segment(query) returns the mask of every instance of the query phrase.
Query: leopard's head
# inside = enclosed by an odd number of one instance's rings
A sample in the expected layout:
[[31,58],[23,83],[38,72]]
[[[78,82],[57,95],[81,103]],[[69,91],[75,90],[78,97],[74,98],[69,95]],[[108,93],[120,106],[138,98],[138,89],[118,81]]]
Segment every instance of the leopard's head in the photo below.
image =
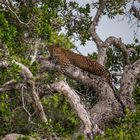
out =
[[50,56],[51,56],[55,57],[61,54],[62,52],[58,44],[53,45],[47,46],[48,52],[49,50]]

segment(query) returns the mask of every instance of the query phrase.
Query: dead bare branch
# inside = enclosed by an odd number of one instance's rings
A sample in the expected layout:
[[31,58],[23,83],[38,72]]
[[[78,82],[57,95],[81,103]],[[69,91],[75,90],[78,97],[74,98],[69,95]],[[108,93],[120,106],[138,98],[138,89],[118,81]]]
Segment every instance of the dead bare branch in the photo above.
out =
[[[6,8],[13,14],[14,14],[19,23],[24,25],[28,27],[29,29],[29,25],[33,19],[33,18],[32,16],[28,22],[23,22],[12,8],[13,6],[11,2],[10,1],[6,1],[1,4],[5,5],[5,9]],[[12,6],[12,7],[11,8],[11,6]]]
[[32,20],[32,18],[30,18],[30,20],[26,23],[22,21],[16,13],[16,12],[12,10],[10,6],[7,6],[9,10],[13,13],[19,22],[20,23],[28,27],[29,27],[29,25]]

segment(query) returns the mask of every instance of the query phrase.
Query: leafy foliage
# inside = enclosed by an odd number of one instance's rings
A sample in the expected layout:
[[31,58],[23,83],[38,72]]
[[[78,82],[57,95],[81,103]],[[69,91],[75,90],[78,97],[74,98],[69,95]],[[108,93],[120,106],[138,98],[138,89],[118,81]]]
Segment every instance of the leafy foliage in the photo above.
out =
[[140,120],[139,121],[140,113],[139,109],[138,108],[136,113],[132,113],[128,112],[126,117],[124,119],[120,120],[119,124],[114,128],[112,129],[110,128],[106,129],[105,134],[104,136],[98,136],[94,139],[97,140],[113,139],[130,139],[139,140],[140,138],[140,130],[139,126]]
[[128,1],[129,0],[117,0],[115,1],[111,0],[107,0],[105,4],[106,9],[105,10],[104,14],[107,15],[108,15],[109,18],[115,18],[116,15],[122,15],[123,14],[126,7],[126,5]]
[[[74,132],[78,128],[79,122],[78,118],[76,118],[76,117],[71,109],[71,108],[66,99],[60,94],[56,94],[48,98],[44,99],[43,98],[43,102],[46,107],[46,112],[51,121],[51,123],[53,127],[55,132],[59,134],[61,136],[65,137],[69,135]],[[68,129],[65,129],[66,128]]]
[[[41,55],[48,58],[48,54],[46,49],[46,45],[57,44],[67,49],[74,49],[75,47],[71,39],[79,40],[85,46],[86,41],[90,40],[89,28],[91,23],[92,18],[90,14],[91,9],[97,9],[99,6],[99,2],[94,1],[92,4],[88,4],[81,6],[75,1],[57,0],[28,0],[24,1],[16,0],[10,0],[11,4],[7,7],[0,4],[0,61],[5,60],[9,62],[10,67],[0,70],[0,87],[9,80],[13,79],[21,84],[25,84],[21,76],[22,75],[21,70],[17,65],[11,62],[11,60],[16,60],[27,66],[33,74],[35,78],[37,90],[46,87],[43,85],[49,84],[53,78],[53,74],[49,73],[39,73],[40,66],[38,62],[31,63],[31,55],[34,54],[36,48],[34,43],[36,39],[41,40],[45,45],[40,45],[37,49],[37,58]],[[31,102],[29,101],[23,101],[23,97],[30,100],[28,95],[30,91],[28,91],[23,85],[22,89],[8,91],[0,93],[0,140],[5,134],[14,132],[35,137],[39,137],[43,138],[48,136],[54,132],[59,136],[68,139],[72,139],[73,134],[78,131],[80,121],[74,113],[69,104],[66,98],[59,93],[54,93],[54,95],[49,95],[45,89],[45,96],[41,99],[42,101],[45,112],[49,120],[48,124],[42,124],[38,121]],[[118,126],[113,129],[107,129],[105,137],[98,137],[95,139],[129,139],[140,138],[139,123],[140,112],[138,111],[134,114],[128,113],[127,117],[119,121]],[[108,57],[107,68],[116,72],[121,73],[123,69],[123,55],[119,49],[111,48],[108,52]],[[67,78],[68,83],[74,87],[78,91],[82,93],[81,97],[89,106],[93,106],[98,100],[95,96],[95,91],[71,79]],[[129,2],[125,0],[110,1],[112,0],[105,0],[105,8],[104,15],[106,15],[110,18],[113,18],[117,15],[123,14],[126,4]],[[138,52],[135,54],[131,54],[130,61],[133,62],[140,57],[140,45],[131,44],[126,47],[133,48]],[[134,97],[136,101],[139,105],[140,94],[140,83],[138,80],[134,93]],[[97,53],[88,56],[93,59],[97,59]],[[84,138],[81,134],[77,139],[84,140]],[[26,108],[31,115],[31,119],[25,109]],[[139,39],[134,41],[138,43]],[[3,2],[7,4],[7,1]]]
[[[2,136],[10,132],[23,133],[21,134],[29,135],[35,137],[46,137],[50,135],[50,134],[54,132],[58,135],[62,137],[70,137],[70,135],[78,129],[79,125],[79,121],[71,109],[71,107],[63,96],[57,93],[47,98],[42,99],[43,105],[47,115],[49,119],[50,117],[48,124],[37,124],[37,120],[35,116],[33,115],[31,119],[35,122],[33,123],[29,122],[28,124],[27,122],[29,118],[29,117],[25,112],[23,108],[21,102],[22,104],[21,98],[18,92],[17,93],[13,91],[13,95],[12,96],[7,93],[3,93],[0,97],[0,123],[3,125],[0,125],[0,136]],[[26,108],[32,113],[34,114],[33,110],[30,105],[31,104],[27,104]]]
[[[125,59],[123,55],[123,53],[120,49],[116,48],[109,48],[109,49],[107,53],[108,59],[107,57],[107,62],[106,67],[109,69],[113,76],[114,80],[115,83],[118,84],[119,84],[120,80],[119,82],[120,77],[119,79],[120,75],[119,74],[123,73],[124,63],[124,59]],[[140,47],[139,45],[131,44],[132,45],[128,44],[127,46],[128,50],[129,48],[133,48],[135,51],[135,53],[131,53],[129,57],[130,62],[132,63],[139,59],[140,57]]]

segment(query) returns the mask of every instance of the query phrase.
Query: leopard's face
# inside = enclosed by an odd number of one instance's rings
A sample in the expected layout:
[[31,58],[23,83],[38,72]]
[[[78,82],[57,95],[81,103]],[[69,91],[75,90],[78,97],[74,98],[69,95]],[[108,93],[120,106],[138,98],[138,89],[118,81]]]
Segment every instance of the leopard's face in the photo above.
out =
[[55,45],[52,45],[47,47],[51,57],[55,57],[56,58],[63,54],[61,48],[60,50],[59,46]]

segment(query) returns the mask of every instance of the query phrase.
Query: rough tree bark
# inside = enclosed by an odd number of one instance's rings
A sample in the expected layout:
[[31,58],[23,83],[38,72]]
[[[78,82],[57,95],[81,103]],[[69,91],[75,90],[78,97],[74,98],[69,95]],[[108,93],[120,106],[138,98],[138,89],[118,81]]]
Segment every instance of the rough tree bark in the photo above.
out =
[[[87,72],[85,72],[80,69],[76,67],[71,65],[64,74],[67,75],[67,76],[80,82],[85,85],[92,87],[97,92],[99,100],[98,102],[92,109],[88,110],[90,113],[90,115],[87,114],[88,120],[92,121],[92,130],[91,131],[93,135],[98,133],[102,133],[102,131],[107,123],[108,123],[114,120],[112,119],[123,117],[124,115],[124,107],[126,107],[130,109],[131,110],[135,110],[134,99],[133,101],[132,94],[136,80],[140,75],[140,60],[138,60],[133,64],[125,67],[124,74],[123,73],[121,84],[121,88],[119,94],[119,100],[116,96],[113,90],[102,78],[95,75],[93,75]],[[58,71],[60,70],[60,66],[55,64],[48,60],[43,58],[40,58],[39,62],[40,62],[42,66],[41,69],[42,72],[49,71]],[[67,90],[67,95],[66,92],[63,88],[65,86],[64,82],[63,84],[58,83],[58,84],[59,89],[52,86],[55,90],[61,91],[67,98],[71,99],[72,103],[71,101],[70,103],[73,107],[75,103],[76,106],[80,106],[80,102],[74,102],[76,99],[74,99],[71,95],[71,90]],[[83,109],[80,110],[83,113],[79,114],[79,109],[74,107],[76,112],[83,121],[84,116]],[[91,127],[89,127],[91,124],[89,121],[89,124],[88,129],[89,131]],[[96,129],[95,125],[96,125],[98,129]],[[85,126],[86,128],[86,123]]]
[[125,67],[123,75],[121,80],[120,91],[120,95],[119,93],[120,100],[121,100],[125,107],[132,111],[135,111],[135,102],[133,98],[133,93],[132,95],[137,79],[139,79],[140,77],[140,59],[138,60],[132,64],[128,66]]
[[99,7],[97,10],[95,17],[94,17],[91,25],[89,31],[91,35],[93,40],[96,44],[98,49],[98,57],[97,61],[103,65],[107,64],[106,63],[107,53],[107,49],[112,46],[113,46],[120,49],[123,53],[124,59],[124,64],[126,65],[124,68],[124,72],[121,79],[121,83],[120,87],[121,87],[119,92],[119,96],[120,100],[123,104],[123,105],[131,110],[135,110],[135,106],[134,101],[132,97],[132,94],[137,77],[138,76],[140,67],[139,66],[139,61],[131,65],[129,59],[130,52],[136,53],[136,52],[133,48],[127,49],[125,44],[122,42],[121,38],[117,38],[113,36],[110,36],[104,41],[103,42],[96,32],[96,28],[99,22],[99,20],[103,14],[104,8],[104,0],[99,0]]
[[64,94],[68,99],[68,100],[72,107],[75,111],[75,112],[81,120],[83,122],[84,128],[82,131],[83,131],[84,135],[91,138],[92,140],[93,138],[92,134],[93,132],[94,130],[96,134],[97,131],[98,132],[101,134],[102,134],[102,132],[98,127],[96,123],[93,124],[90,119],[90,116],[88,112],[85,108],[83,104],[81,102],[80,98],[74,90],[70,87],[69,86],[69,85],[65,83],[67,82],[62,81],[54,83],[50,86],[57,91],[58,91]]
[[[78,81],[85,85],[89,86],[96,90],[97,93],[99,97],[99,101],[90,111],[89,109],[90,115],[88,119],[91,121],[92,121],[92,131],[93,135],[98,133],[102,133],[103,132],[99,129],[104,129],[103,128],[107,122],[109,122],[115,118],[122,117],[123,115],[123,110],[121,105],[114,95],[113,90],[108,84],[99,77],[95,75],[93,75],[87,72],[85,72],[78,68],[73,66],[70,66],[67,70],[65,74],[66,75],[69,77]],[[46,59],[40,58],[40,61],[38,61],[42,64],[41,71],[43,72],[47,71],[60,70],[60,66],[55,64],[51,62]],[[79,109],[78,107],[77,110],[75,109],[78,115]],[[69,98],[70,95],[67,94],[68,95],[64,94]],[[84,118],[84,116],[80,116],[80,118]],[[62,93],[64,92],[61,88]],[[77,104],[80,104],[78,101]],[[74,101],[73,97],[71,100],[73,99]],[[74,105],[72,104],[71,104],[72,106]],[[68,93],[70,94],[70,92]],[[80,111],[82,111],[81,109]],[[97,127],[98,129],[96,129]]]

